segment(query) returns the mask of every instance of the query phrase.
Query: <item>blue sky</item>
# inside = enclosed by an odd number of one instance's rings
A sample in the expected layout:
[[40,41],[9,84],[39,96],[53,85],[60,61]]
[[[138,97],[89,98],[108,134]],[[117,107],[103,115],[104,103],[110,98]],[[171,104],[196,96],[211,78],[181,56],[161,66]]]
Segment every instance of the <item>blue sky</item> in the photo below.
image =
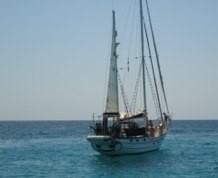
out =
[[[0,85],[0,120],[31,119],[90,119],[93,112],[100,115],[104,109],[104,101],[107,65],[110,51],[111,19],[111,10],[116,9],[117,25],[118,31],[122,31],[130,0],[94,0],[90,1],[80,0],[65,0],[61,1],[55,0],[36,1],[32,0],[0,0]],[[170,0],[150,0],[149,3],[161,61],[169,105],[175,119],[218,119],[218,69],[218,25],[217,21],[218,15],[218,0],[184,0],[180,1]]]

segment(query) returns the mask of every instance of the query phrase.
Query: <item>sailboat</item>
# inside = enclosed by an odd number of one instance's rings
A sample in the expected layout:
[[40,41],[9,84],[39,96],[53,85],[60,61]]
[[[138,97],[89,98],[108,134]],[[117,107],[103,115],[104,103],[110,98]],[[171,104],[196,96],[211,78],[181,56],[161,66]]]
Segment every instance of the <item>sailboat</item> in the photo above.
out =
[[[136,88],[138,88],[139,82],[141,82],[143,97],[142,95],[143,104],[143,108],[133,112],[128,107],[127,100],[125,94],[123,85],[119,86],[119,81],[120,79],[117,61],[118,57],[117,48],[119,44],[117,41],[117,36],[115,16],[115,11],[112,11],[112,38],[108,85],[105,111],[102,115],[99,120],[96,121],[93,116],[93,124],[90,128],[91,132],[87,137],[87,139],[91,144],[92,148],[99,153],[109,155],[115,155],[136,154],[149,152],[159,149],[168,132],[169,125],[171,120],[171,116],[169,112],[160,64],[152,26],[148,3],[146,0],[144,6],[142,0],[138,0],[139,4],[140,24],[140,60],[139,74],[143,80],[136,79]],[[146,75],[151,83],[153,91],[152,94],[156,104],[157,118],[151,119],[148,113],[146,90]],[[153,43],[153,47],[151,48],[150,42],[148,37],[148,33],[143,12],[143,8],[145,5],[147,12],[147,16],[151,37]],[[148,73],[145,57],[145,41],[147,41],[148,52],[152,75]],[[125,111],[121,113],[119,103],[119,88],[123,96]],[[155,53],[155,63],[151,55]],[[136,99],[136,94],[137,89],[134,93]],[[153,53],[151,51],[153,49]]]

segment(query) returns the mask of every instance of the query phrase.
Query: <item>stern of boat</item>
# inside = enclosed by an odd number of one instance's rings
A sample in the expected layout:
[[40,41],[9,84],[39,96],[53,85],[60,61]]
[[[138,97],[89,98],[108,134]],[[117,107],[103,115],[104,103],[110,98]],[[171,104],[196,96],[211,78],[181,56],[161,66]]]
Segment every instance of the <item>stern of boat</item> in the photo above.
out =
[[111,152],[117,152],[122,149],[122,144],[118,141],[114,140],[111,136],[97,135],[89,135],[88,134],[87,139],[91,144],[92,148],[98,152],[102,153],[106,153],[107,154]]

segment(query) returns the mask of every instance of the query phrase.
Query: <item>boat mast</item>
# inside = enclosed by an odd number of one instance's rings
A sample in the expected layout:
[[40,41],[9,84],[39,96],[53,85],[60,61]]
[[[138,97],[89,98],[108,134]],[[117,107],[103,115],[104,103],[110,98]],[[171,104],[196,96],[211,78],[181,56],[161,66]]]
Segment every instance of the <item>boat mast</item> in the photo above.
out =
[[119,116],[119,104],[118,87],[118,77],[117,64],[117,60],[118,56],[116,50],[117,47],[119,43],[116,42],[116,38],[117,34],[115,20],[115,11],[112,11],[112,21],[113,19],[112,26],[112,37],[111,52],[110,61],[109,76],[108,87],[106,103],[106,107],[104,115],[111,116]]
[[[161,119],[163,119],[162,112],[162,110],[160,100],[158,88],[157,83],[155,72],[154,67],[152,56],[150,44],[149,40],[148,33],[145,21],[143,18],[144,26],[144,27],[146,38],[148,49],[149,56],[151,64],[152,71],[153,75],[153,77],[155,88],[157,98],[158,104],[158,111],[160,115]],[[146,2],[147,4],[147,1]]]
[[141,33],[141,46],[142,62],[142,67],[143,83],[143,92],[144,106],[144,110],[146,116],[147,114],[147,108],[146,97],[146,93],[145,78],[145,63],[144,48],[144,41],[143,26],[143,13],[142,0],[140,0],[140,17]]
[[[154,48],[157,62],[159,74],[160,81],[161,83],[162,91],[164,95],[165,104],[166,104],[167,113],[169,113],[168,102],[167,104],[166,93],[164,88],[164,84],[162,75],[160,66],[159,57],[158,53],[155,39],[154,34],[153,28],[152,25],[150,13],[148,4],[147,0],[146,0],[146,4],[148,15],[150,27],[152,35],[153,43]],[[161,117],[163,120],[162,116],[162,112],[161,115]]]

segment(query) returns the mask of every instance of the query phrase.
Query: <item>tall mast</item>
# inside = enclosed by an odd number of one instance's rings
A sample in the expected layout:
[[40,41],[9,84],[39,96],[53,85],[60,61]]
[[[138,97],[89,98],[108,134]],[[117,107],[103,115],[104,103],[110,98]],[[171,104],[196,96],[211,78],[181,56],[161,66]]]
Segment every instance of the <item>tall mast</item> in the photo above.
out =
[[119,106],[118,85],[118,77],[117,64],[117,60],[118,56],[116,50],[117,47],[119,43],[116,42],[116,38],[117,34],[115,20],[115,11],[112,11],[112,18],[113,22],[112,23],[112,37],[111,52],[110,61],[109,76],[108,87],[106,103],[105,115],[116,116],[120,115],[119,114]]
[[141,32],[141,46],[142,62],[142,67],[143,83],[143,91],[144,107],[145,113],[147,116],[147,108],[146,97],[146,93],[145,78],[145,63],[144,48],[144,41],[143,26],[143,13],[142,0],[140,0],[140,16]]
[[154,67],[152,56],[150,44],[149,40],[148,33],[145,21],[143,18],[144,26],[144,27],[146,38],[148,49],[149,56],[151,64],[152,71],[153,75],[153,77],[155,88],[157,98],[159,111],[157,111],[161,114],[160,115],[162,119],[162,112],[160,100],[158,88],[157,83],[155,72]]
[[[158,67],[159,75],[160,80],[162,89],[164,96],[165,103],[166,105],[167,113],[169,113],[168,105],[166,97],[166,93],[164,87],[163,79],[160,66],[159,57],[157,50],[157,48],[155,40],[154,33],[152,25],[150,13],[148,4],[147,0],[146,0],[146,4],[148,15],[150,27],[152,35],[153,43],[154,48],[157,62]],[[162,117],[162,112],[161,114],[161,119]]]

